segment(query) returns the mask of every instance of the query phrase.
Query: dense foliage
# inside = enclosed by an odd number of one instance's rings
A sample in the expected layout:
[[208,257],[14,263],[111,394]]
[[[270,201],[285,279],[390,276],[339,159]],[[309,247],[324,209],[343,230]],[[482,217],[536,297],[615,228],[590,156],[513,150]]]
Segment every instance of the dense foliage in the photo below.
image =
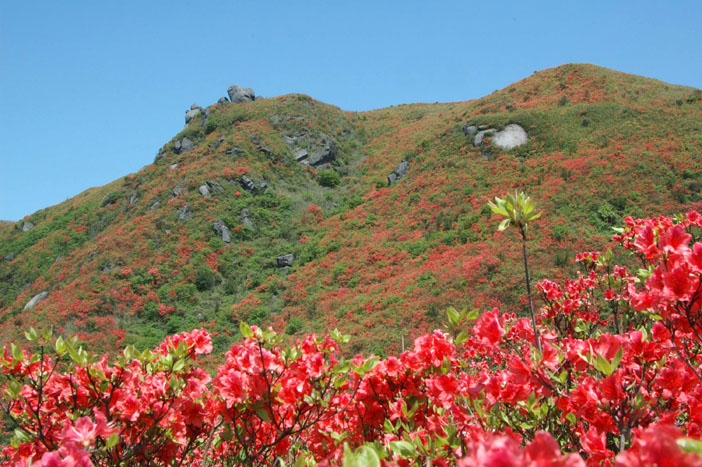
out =
[[241,324],[242,341],[232,346],[212,377],[203,368],[200,357],[212,351],[211,336],[202,329],[169,337],[152,351],[139,352],[129,346],[119,359],[97,358],[83,350],[74,339],[51,339],[48,333],[27,332],[34,349],[7,345],[1,360],[4,393],[1,402],[12,441],[1,453],[8,465],[270,465],[278,460],[301,465],[319,463],[354,465],[423,465],[431,458],[434,465],[482,465],[585,466],[702,465],[702,362],[702,241],[702,216],[694,210],[678,218],[628,219],[613,240],[641,261],[638,272],[614,263],[612,250],[582,253],[576,257],[583,270],[570,280],[543,280],[536,285],[546,304],[535,315],[542,349],[536,349],[531,319],[493,308],[484,312],[448,309],[448,327],[416,338],[412,349],[397,356],[346,357],[341,347],[350,339],[337,331],[320,338],[311,334],[290,346],[281,345],[275,332]]

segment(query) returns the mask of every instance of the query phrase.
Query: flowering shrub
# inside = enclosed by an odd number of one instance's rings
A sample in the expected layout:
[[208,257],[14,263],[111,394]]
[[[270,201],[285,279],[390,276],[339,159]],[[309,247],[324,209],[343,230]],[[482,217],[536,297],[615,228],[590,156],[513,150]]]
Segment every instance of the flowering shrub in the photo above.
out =
[[575,278],[561,282],[543,281],[536,285],[545,303],[535,316],[542,350],[536,349],[532,319],[498,311],[448,310],[448,328],[418,337],[411,350],[386,358],[355,356],[348,358],[341,348],[350,338],[335,331],[324,337],[311,335],[286,348],[274,332],[240,324],[244,340],[232,347],[212,378],[198,359],[212,350],[209,334],[204,329],[169,337],[152,351],[139,352],[130,346],[114,361],[86,353],[74,338],[65,340],[32,330],[26,333],[33,349],[7,345],[2,356],[3,393],[0,402],[11,438],[1,455],[5,465],[264,465],[282,462],[364,465],[422,465],[430,458],[434,465],[625,466],[702,464],[702,356],[702,244],[694,240],[702,231],[702,216],[692,211],[682,218],[629,219],[613,239],[643,262],[637,273],[613,263],[611,251],[581,253],[576,259],[584,270]]

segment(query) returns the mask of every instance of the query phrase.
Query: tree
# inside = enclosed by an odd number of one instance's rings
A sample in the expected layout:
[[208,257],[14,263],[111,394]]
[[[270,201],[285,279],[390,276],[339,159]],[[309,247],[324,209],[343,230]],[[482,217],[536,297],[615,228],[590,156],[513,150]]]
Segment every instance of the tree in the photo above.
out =
[[489,202],[488,204],[494,214],[498,214],[505,217],[498,226],[498,230],[503,231],[512,223],[520,234],[522,241],[522,249],[529,306],[536,347],[541,352],[541,346],[538,329],[536,323],[535,314],[531,292],[529,268],[526,247],[527,233],[528,223],[537,219],[542,215],[539,213],[535,212],[535,208],[530,198],[525,193],[515,191],[514,195],[509,194],[503,199],[495,197],[495,202]]

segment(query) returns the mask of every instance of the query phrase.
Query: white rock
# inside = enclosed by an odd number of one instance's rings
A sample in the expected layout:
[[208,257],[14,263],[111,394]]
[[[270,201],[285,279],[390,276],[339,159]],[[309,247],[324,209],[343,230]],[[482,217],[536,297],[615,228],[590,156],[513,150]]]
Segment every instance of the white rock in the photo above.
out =
[[526,132],[520,125],[514,124],[508,124],[503,130],[494,134],[492,141],[493,144],[501,148],[508,150],[527,143],[528,137]]
[[36,295],[25,305],[24,310],[32,309],[38,303],[42,301],[48,297],[48,291],[44,291]]

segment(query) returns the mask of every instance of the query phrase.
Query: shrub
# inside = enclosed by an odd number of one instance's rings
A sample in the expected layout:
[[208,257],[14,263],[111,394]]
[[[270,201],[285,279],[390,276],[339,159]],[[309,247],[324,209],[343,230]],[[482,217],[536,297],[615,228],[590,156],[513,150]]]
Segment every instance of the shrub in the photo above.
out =
[[335,171],[330,169],[320,170],[317,174],[317,180],[320,185],[331,188],[338,186],[341,182],[341,178],[339,174]]
[[198,291],[204,291],[209,290],[215,286],[217,277],[216,273],[214,273],[210,267],[204,265],[197,268],[195,278],[195,285]]

